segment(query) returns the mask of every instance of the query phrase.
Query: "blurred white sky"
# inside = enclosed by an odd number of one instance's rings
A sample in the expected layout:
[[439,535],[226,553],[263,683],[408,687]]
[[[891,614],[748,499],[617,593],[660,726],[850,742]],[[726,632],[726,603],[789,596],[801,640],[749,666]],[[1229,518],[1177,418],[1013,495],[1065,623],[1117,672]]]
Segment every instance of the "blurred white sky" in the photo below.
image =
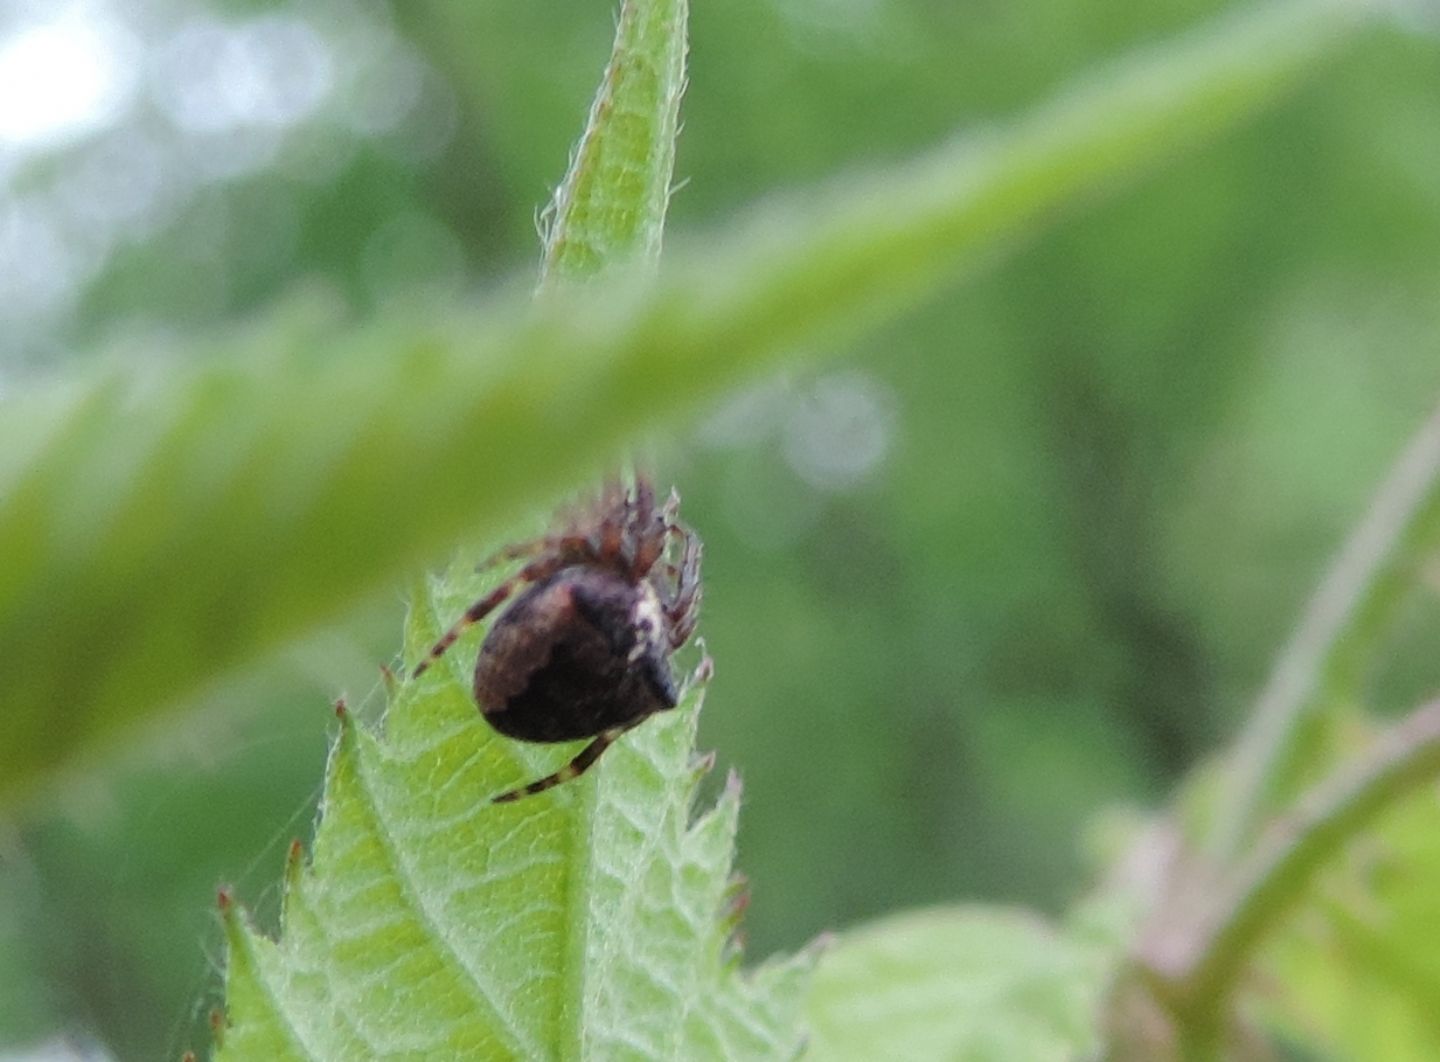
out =
[[37,148],[104,124],[125,106],[135,87],[135,38],[110,16],[105,5],[95,2],[75,2],[32,11],[33,18],[21,18],[0,46],[0,142],[13,151]]
[[[185,0],[5,0],[0,3],[0,369],[9,357],[43,357],[46,336],[119,247],[145,239],[178,217],[203,186],[240,178],[283,161],[287,143],[326,144],[328,164],[311,150],[290,176],[299,181],[325,179],[344,163],[358,140],[392,135],[407,138],[413,153],[436,138],[414,135],[423,117],[443,112],[433,98],[437,78],[388,21],[388,8],[361,0],[313,0],[301,5],[227,18]],[[312,122],[326,125],[325,136],[293,137]]]

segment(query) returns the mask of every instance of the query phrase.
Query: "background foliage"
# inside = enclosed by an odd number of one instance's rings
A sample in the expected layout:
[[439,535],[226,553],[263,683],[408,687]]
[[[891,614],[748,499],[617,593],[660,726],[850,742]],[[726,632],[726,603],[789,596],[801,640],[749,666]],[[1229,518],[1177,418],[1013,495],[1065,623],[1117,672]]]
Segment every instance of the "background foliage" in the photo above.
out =
[[[1440,391],[1436,348],[1440,58],[1431,39],[1373,37],[1278,110],[1061,226],[824,370],[778,379],[728,402],[662,457],[707,545],[706,639],[719,664],[700,738],[747,779],[740,854],[756,897],[746,918],[754,955],[896,908],[971,897],[1060,907],[1084,881],[1082,824],[1112,802],[1154,802],[1238,724],[1309,588],[1384,469]],[[37,145],[12,136],[0,161],[1,390],[61,365],[130,351],[231,344],[235,322],[285,299],[302,338],[336,317],[437,299],[532,266],[534,212],[561,170],[613,29],[606,4],[186,5],[133,1],[89,13],[147,62],[124,107],[82,135]],[[218,938],[209,900],[221,878],[264,910],[321,771],[330,699],[339,688],[373,710],[376,665],[393,654],[399,599],[387,595],[201,697],[182,732],[145,735],[121,756],[89,761],[16,816],[0,857],[0,1045],[78,1029],[121,1057],[152,1058],[186,1043],[209,972],[201,951]],[[1105,57],[1204,19],[1214,5],[833,3],[743,2],[697,6],[671,233],[693,232],[770,190],[921,150],[957,127],[1013,115]],[[1433,605],[1421,598],[1392,640],[1385,681],[1361,689],[1381,713],[1410,706],[1435,683]],[[1,13],[13,41],[36,13],[18,5]],[[1281,959],[1311,970],[1302,938]],[[524,470],[525,454],[486,455]]]

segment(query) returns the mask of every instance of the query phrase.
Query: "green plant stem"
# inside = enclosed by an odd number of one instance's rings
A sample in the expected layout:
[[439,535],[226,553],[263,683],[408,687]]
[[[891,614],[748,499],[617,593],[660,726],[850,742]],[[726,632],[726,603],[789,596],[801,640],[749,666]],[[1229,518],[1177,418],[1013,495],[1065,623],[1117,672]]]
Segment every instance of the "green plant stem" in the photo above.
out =
[[1320,868],[1382,812],[1440,773],[1440,700],[1423,706],[1379,737],[1364,757],[1315,789],[1273,827],[1272,834],[1220,891],[1220,899],[1194,928],[1167,925],[1151,935],[1143,949],[1146,970],[1157,995],[1173,1012],[1181,1037],[1195,1048],[1196,1057],[1205,1057],[1218,1039],[1226,1002],[1260,941],[1299,899]]
[[1231,864],[1242,852],[1290,778],[1310,724],[1354,694],[1355,686],[1413,579],[1415,565],[1440,546],[1440,412],[1435,411],[1414,436],[1376,494],[1366,514],[1337,557],[1279,659],[1234,752],[1226,785],[1221,794],[1209,856],[1219,865]]

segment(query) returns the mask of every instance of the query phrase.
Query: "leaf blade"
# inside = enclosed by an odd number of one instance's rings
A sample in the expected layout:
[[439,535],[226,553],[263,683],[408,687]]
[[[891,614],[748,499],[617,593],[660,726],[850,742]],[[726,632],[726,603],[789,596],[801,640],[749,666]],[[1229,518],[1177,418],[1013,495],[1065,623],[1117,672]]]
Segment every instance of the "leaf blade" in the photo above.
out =
[[1028,912],[976,906],[919,910],[888,917],[844,935],[818,966],[807,1009],[813,1033],[809,1057],[828,1062],[922,1058],[991,1058],[1056,1059],[1082,1057],[1099,1047],[1097,1002],[1104,979],[1088,949],[1078,946]]

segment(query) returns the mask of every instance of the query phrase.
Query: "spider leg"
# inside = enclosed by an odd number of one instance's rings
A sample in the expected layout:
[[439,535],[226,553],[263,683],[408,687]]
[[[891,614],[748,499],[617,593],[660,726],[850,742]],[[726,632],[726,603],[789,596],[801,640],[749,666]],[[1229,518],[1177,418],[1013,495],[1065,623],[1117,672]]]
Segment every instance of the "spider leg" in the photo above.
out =
[[[667,538],[666,552],[668,552],[668,539],[678,539],[684,542],[694,537],[685,527],[674,519],[676,507],[678,506],[678,495],[672,490],[670,498],[662,514],[664,521],[664,533]],[[664,567],[668,581],[668,592],[662,595],[667,604],[672,603],[678,591],[682,570],[681,562],[677,560],[667,560]]]
[[593,548],[589,539],[583,535],[570,533],[562,535],[548,535],[525,541],[508,545],[496,551],[476,565],[475,571],[481,572],[502,564],[548,552],[563,554],[569,557],[583,557]]
[[411,673],[411,679],[417,678],[432,666],[454,643],[461,635],[500,605],[512,594],[517,586],[543,578],[564,566],[565,558],[545,557],[528,565],[515,575],[498,586],[488,594],[471,605],[456,623],[445,632]]
[[611,559],[622,556],[624,552],[625,520],[628,513],[623,485],[616,479],[607,482],[601,496],[600,510],[603,514],[599,525],[595,547],[600,558]]
[[631,569],[638,577],[648,573],[664,552],[667,538],[667,528],[670,522],[666,514],[670,503],[663,509],[657,509],[653,485],[646,478],[637,478],[629,529],[634,551],[631,558]]
[[550,540],[546,537],[510,544],[494,552],[475,565],[475,572],[482,572],[508,562],[532,556],[542,551]]
[[670,624],[670,644],[672,649],[677,649],[687,641],[692,634],[698,621],[702,584],[699,576],[702,547],[697,535],[682,531],[685,537],[683,550],[676,579],[674,597],[665,603],[665,612]]
[[653,484],[647,476],[637,474],[634,485],[633,512],[637,521],[642,522],[652,519],[655,509],[655,496]]
[[492,798],[491,803],[509,803],[544,791],[579,777],[598,760],[605,750],[627,731],[642,720],[635,721],[603,731],[564,767],[552,774],[522,787],[508,791]]

